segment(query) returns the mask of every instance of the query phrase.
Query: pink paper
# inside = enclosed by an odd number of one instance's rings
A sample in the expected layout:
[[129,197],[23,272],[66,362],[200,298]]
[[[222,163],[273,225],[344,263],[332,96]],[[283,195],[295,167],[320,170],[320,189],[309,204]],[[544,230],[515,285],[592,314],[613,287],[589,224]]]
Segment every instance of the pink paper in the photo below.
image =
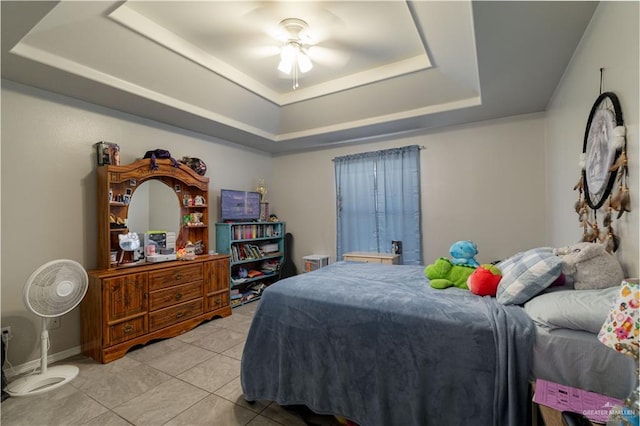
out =
[[535,393],[533,399],[536,403],[550,407],[559,411],[570,411],[582,414],[592,421],[602,423],[606,423],[611,409],[615,406],[621,406],[623,401],[603,395],[571,387],[540,379],[537,379]]

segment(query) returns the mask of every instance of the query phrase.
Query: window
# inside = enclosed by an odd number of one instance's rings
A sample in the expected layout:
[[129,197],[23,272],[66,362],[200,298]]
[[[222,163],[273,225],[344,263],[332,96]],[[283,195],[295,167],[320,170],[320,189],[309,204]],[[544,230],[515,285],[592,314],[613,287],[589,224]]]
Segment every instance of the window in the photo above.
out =
[[414,145],[405,147],[358,154],[335,158],[337,222],[337,258],[342,259],[342,254],[354,251],[383,252],[391,252],[391,241],[403,241],[402,259],[404,264],[422,264],[420,205],[420,170],[419,147]]

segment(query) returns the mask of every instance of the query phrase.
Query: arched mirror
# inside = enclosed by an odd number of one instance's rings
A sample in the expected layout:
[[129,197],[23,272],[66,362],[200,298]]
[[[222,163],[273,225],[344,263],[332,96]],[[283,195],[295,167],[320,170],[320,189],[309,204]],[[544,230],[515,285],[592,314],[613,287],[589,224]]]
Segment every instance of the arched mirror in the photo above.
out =
[[136,188],[131,198],[128,210],[127,224],[130,231],[142,234],[149,230],[161,230],[178,233],[180,228],[181,216],[181,210],[179,200],[174,191],[175,190],[160,180],[155,180],[151,179],[143,182]]
[[[149,159],[143,159],[126,165],[107,165],[98,168],[98,224],[99,228],[98,243],[99,250],[98,259],[99,267],[106,268],[128,267],[145,257],[146,246],[142,252],[133,252],[125,250],[120,244],[120,234],[129,233],[143,235],[148,231],[163,231],[175,233],[175,251],[185,248],[188,242],[199,243],[202,255],[209,251],[208,207],[206,202],[197,204],[195,199],[208,200],[209,178],[199,175],[188,166],[175,166],[171,160],[158,159],[153,166]],[[200,217],[198,223],[193,223],[189,218],[196,215]],[[153,236],[161,238],[162,233]]]

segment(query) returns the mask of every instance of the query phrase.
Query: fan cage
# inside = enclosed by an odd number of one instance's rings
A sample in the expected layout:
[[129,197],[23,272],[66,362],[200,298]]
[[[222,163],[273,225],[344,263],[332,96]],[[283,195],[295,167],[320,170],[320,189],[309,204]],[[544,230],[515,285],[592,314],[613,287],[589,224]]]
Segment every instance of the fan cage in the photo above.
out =
[[25,285],[24,292],[24,303],[32,312],[41,317],[57,317],[70,311],[80,303],[86,293],[88,286],[88,277],[86,271],[79,263],[72,260],[62,259],[49,262],[43,265],[32,274]]

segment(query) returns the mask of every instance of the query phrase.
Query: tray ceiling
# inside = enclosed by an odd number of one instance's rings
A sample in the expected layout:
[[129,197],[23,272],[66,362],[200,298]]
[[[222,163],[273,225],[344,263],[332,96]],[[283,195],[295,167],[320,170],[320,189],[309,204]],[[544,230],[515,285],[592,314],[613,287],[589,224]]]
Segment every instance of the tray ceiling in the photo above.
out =
[[[261,2],[240,1],[2,2],[2,77],[272,153],[312,149],[340,143],[348,143],[472,121],[543,111],[596,7],[596,2],[506,2],[428,1],[408,2],[396,1]],[[277,70],[279,59],[278,23],[285,18],[301,18],[309,24],[309,55],[314,65],[311,71],[299,76],[299,88],[292,89],[292,79]]]

